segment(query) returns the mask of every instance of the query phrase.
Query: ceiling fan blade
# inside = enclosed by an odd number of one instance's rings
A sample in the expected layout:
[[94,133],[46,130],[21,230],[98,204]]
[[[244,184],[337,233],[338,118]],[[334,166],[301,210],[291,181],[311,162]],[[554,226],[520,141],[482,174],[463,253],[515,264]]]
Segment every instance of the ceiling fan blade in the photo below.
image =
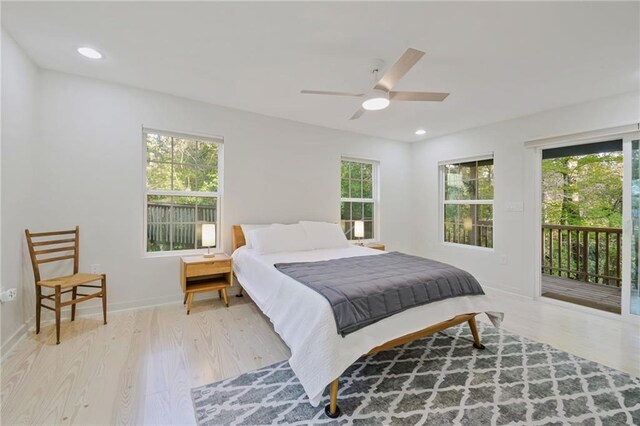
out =
[[390,67],[382,78],[378,82],[374,88],[387,91],[390,91],[405,74],[421,59],[425,52],[420,51],[409,47],[400,58]]
[[361,97],[364,95],[362,94],[353,93],[347,92],[341,92],[327,91],[305,90],[301,90],[300,93],[303,94],[323,95],[342,96]]
[[390,100],[397,101],[431,101],[440,102],[444,100],[450,93],[424,92],[398,92],[390,91],[389,96]]
[[351,116],[350,120],[354,120],[359,118],[367,111],[363,108],[361,107]]

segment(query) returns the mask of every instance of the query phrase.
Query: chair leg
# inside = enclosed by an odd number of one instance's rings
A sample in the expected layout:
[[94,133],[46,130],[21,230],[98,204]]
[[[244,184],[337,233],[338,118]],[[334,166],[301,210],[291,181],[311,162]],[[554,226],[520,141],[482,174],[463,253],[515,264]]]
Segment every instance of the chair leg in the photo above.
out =
[[101,281],[102,287],[102,293],[101,300],[102,298],[103,317],[103,321],[106,326],[107,322],[107,294],[106,279],[106,275],[104,274],[103,273]]
[[60,330],[61,308],[61,288],[58,284],[55,288],[55,311],[56,333],[56,344],[60,344]]
[[41,314],[41,295],[42,295],[41,291],[41,287],[38,285],[36,285],[36,334],[39,334],[40,330]]
[[[71,321],[73,321],[75,320],[76,308],[76,304],[72,304],[71,307]],[[77,287],[73,287],[72,292],[72,300],[75,300],[77,296]]]

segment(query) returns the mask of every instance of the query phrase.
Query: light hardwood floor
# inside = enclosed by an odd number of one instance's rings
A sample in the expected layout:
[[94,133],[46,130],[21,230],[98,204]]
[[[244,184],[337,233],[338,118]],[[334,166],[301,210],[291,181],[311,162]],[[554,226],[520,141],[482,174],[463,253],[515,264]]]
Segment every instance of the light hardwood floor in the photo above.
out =
[[[2,364],[0,423],[4,425],[19,424],[191,424],[195,423],[190,397],[190,388],[237,375],[287,358],[289,353],[267,320],[247,297],[240,299],[233,297],[229,308],[224,308],[219,301],[195,301],[191,314],[187,317],[182,304],[122,312],[111,313],[107,327],[102,325],[99,317],[78,317],[75,323],[63,322],[62,343],[56,347],[54,325],[44,326],[41,334],[37,336],[32,333],[18,345]],[[506,312],[504,327],[511,331],[640,377],[640,330],[636,326],[494,291],[494,295]]]

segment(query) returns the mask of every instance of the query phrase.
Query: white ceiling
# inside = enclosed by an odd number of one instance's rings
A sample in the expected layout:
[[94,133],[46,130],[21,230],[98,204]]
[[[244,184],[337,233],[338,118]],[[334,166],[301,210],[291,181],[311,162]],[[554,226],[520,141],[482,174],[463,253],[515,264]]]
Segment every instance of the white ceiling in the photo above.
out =
[[[640,89],[640,2],[586,2],[410,3],[384,2],[368,3],[215,3],[123,2],[15,3],[2,1],[2,24],[40,67],[107,80],[278,117],[398,140],[413,141],[566,105]],[[366,113],[360,120],[348,121],[361,102],[356,98],[299,95],[301,89],[365,91],[373,85],[368,69],[373,58],[383,58],[389,66],[410,46],[427,53],[394,89],[452,93],[443,103],[394,102],[387,110]],[[90,61],[79,56],[74,49],[84,44],[96,47],[107,56],[103,61]],[[417,127],[429,130],[421,137],[413,135]]]

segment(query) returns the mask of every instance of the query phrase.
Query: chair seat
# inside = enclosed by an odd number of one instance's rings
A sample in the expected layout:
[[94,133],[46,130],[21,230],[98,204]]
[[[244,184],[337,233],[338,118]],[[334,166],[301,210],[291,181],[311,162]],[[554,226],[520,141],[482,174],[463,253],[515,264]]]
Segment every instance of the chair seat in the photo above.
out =
[[102,279],[102,275],[96,274],[80,273],[72,275],[59,277],[47,280],[37,282],[38,285],[49,287],[53,288],[59,285],[62,288],[66,288],[73,287],[91,282],[98,281]]

